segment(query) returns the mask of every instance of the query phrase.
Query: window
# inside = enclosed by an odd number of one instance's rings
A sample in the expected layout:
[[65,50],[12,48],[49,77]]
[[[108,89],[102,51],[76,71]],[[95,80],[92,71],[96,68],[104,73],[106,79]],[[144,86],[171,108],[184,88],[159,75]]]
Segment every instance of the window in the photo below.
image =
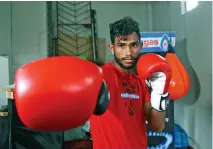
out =
[[184,14],[189,11],[197,7],[198,5],[198,0],[187,0],[185,1],[181,1],[181,5],[182,11],[181,9],[182,14]]

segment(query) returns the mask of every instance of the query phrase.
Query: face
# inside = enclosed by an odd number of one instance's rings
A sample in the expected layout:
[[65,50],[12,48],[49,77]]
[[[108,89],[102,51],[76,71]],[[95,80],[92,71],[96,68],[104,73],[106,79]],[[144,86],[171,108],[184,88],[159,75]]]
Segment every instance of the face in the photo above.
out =
[[130,34],[124,38],[116,37],[115,40],[114,44],[110,44],[109,47],[111,51],[111,52],[114,56],[115,63],[120,67],[125,70],[129,70],[133,68],[137,62],[138,57],[142,47],[142,42],[141,44],[138,35],[135,33],[131,33],[133,34]]

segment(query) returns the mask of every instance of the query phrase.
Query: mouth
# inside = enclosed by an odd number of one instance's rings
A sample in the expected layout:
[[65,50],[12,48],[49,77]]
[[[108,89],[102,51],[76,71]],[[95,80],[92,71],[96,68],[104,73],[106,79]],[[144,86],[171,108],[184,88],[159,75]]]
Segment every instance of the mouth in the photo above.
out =
[[124,62],[128,64],[131,64],[135,61],[132,59],[124,59]]

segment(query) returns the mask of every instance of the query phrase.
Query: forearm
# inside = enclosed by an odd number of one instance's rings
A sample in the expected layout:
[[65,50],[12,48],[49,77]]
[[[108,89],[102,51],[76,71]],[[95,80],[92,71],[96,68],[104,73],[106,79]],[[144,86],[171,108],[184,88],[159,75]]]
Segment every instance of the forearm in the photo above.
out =
[[[158,132],[163,130],[165,126],[165,113],[164,111],[166,110],[169,99],[169,87],[171,79],[172,74],[172,70],[166,59],[156,54],[150,53],[144,55],[140,57],[137,63],[137,71],[139,75],[142,79],[145,78],[145,82],[146,86],[145,91],[145,113],[146,119],[147,119],[152,130]],[[148,91],[149,95],[147,93]]]
[[148,121],[151,129],[156,132],[160,132],[164,130],[163,129],[165,128],[165,112],[158,112],[158,111],[154,109],[150,109],[149,119]]
[[151,107],[150,103],[148,102],[149,103],[145,103],[145,115],[147,122],[148,120],[148,124],[149,124],[151,129],[156,132],[159,132],[163,130],[165,126],[165,112],[159,112]]

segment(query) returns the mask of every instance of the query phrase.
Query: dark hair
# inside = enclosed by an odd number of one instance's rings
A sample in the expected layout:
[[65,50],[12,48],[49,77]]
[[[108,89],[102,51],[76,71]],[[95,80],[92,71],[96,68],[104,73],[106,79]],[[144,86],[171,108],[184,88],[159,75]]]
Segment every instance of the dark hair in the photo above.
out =
[[140,33],[139,24],[134,20],[130,17],[124,17],[124,18],[117,21],[113,23],[110,23],[109,26],[110,32],[110,36],[112,44],[114,44],[116,36],[117,37],[125,37],[130,34],[134,32],[136,32],[139,38],[140,41]]

